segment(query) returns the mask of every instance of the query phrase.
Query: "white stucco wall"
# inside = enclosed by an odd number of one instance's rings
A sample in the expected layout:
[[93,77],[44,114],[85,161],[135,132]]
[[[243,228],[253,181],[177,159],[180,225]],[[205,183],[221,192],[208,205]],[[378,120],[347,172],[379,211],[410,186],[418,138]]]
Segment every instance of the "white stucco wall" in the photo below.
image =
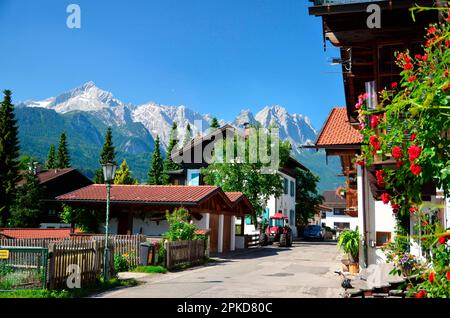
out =
[[[283,178],[283,187],[284,185],[284,178],[288,179],[288,192],[289,193],[285,194],[283,189],[283,194],[279,197],[276,198],[273,196],[270,197],[267,203],[267,208],[269,208],[269,217],[272,216],[280,210],[283,214],[289,218],[290,226],[292,228],[294,237],[297,237],[297,229],[295,225],[295,205],[296,201],[295,194],[296,180],[293,178],[279,171],[279,175]],[[290,194],[291,180],[293,183],[294,190],[294,194],[292,197]],[[291,219],[290,211],[293,210],[293,219]]]
[[166,220],[159,221],[158,223],[154,221],[151,221],[147,218],[143,220],[140,218],[134,218],[133,221],[133,229],[132,234],[139,234],[142,227],[142,234],[152,236],[160,236],[166,232],[168,231],[168,224]]
[[[376,232],[391,232],[391,240],[394,240],[396,223],[390,204],[385,205],[382,201],[376,201],[373,197],[367,179],[363,180],[363,169],[358,165],[357,170],[358,202],[358,222],[357,222],[360,234],[363,236],[365,228],[366,232],[367,257],[368,264],[367,265],[385,262],[385,256],[380,247],[376,247]],[[364,263],[364,251],[361,245],[360,252],[360,264]]]
[[350,227],[351,230],[355,230],[358,225],[358,217],[353,217],[346,215],[334,215],[334,212],[323,211],[326,215],[326,217],[321,219],[321,223],[333,229],[334,229],[335,225],[335,223],[349,223]]
[[201,220],[198,220],[192,217],[193,223],[198,229],[209,229],[209,213],[201,213],[202,217]]

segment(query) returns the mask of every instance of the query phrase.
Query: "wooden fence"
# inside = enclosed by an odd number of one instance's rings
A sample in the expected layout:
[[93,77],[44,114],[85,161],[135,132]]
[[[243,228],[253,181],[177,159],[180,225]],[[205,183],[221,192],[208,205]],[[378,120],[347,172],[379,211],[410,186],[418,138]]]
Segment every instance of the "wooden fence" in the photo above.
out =
[[[49,289],[68,288],[67,280],[72,273],[80,273],[80,285],[83,287],[94,285],[98,280],[102,274],[103,270],[104,252],[104,241],[92,240],[63,240],[49,244],[48,285]],[[114,275],[114,246],[109,241],[109,276]]]
[[[9,247],[39,247],[48,248],[49,252],[47,279],[49,289],[67,288],[67,278],[72,274],[70,265],[77,265],[81,278],[81,287],[88,286],[96,282],[103,272],[104,247],[105,239],[104,235],[74,235],[69,238],[61,239],[0,239],[0,246]],[[109,265],[110,277],[114,272],[114,257],[115,253],[123,255],[127,254],[131,266],[135,266],[139,265],[139,261],[140,243],[146,241],[145,235],[111,235],[108,240],[109,256]],[[14,263],[20,263],[27,264],[32,263],[37,256],[30,253],[20,255],[20,256]]]
[[0,246],[9,247],[38,247],[47,248],[50,243],[53,242],[60,240],[58,239],[0,239]]
[[[146,236],[142,235],[111,235],[109,237],[110,241],[109,246],[114,246],[115,253],[121,255],[127,255],[131,268],[139,265],[139,258],[140,244],[146,241]],[[75,235],[71,236],[71,240],[88,241],[93,241],[91,240],[100,241],[104,241],[105,238],[104,235]]]
[[186,263],[193,263],[201,261],[205,258],[205,240],[194,240],[192,241],[179,241],[169,242],[167,241],[164,243],[166,251],[166,268],[170,269],[178,265]]

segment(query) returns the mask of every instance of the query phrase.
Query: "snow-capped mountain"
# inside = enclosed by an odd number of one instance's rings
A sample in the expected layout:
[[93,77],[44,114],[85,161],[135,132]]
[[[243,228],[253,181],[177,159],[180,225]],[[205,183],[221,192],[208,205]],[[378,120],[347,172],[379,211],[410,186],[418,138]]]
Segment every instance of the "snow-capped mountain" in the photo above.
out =
[[18,107],[22,106],[31,107],[39,107],[53,110],[61,114],[77,111],[93,113],[105,124],[122,126],[132,122],[130,108],[119,100],[114,98],[112,94],[97,87],[94,82],[90,81],[81,86],[59,95],[56,97],[51,97],[41,101],[26,101],[18,105]]
[[171,128],[173,123],[177,122],[179,140],[184,140],[187,124],[189,123],[191,130],[191,135],[194,137],[203,132],[208,128],[212,118],[209,114],[203,115],[183,106],[165,106],[152,102],[135,107],[132,113],[132,117],[134,121],[142,123],[152,135],[155,139],[158,134],[163,144],[166,148],[169,142]]
[[[207,130],[212,119],[211,115],[198,113],[184,106],[169,106],[151,102],[139,105],[126,104],[113,97],[112,93],[98,88],[93,81],[89,81],[81,86],[62,94],[39,101],[28,100],[18,105],[24,107],[39,107],[53,110],[61,114],[73,112],[87,112],[99,119],[103,124],[121,127],[126,127],[135,123],[141,123],[155,139],[158,134],[164,148],[168,145],[171,126],[176,121],[178,128],[178,135],[180,140],[184,139],[187,124],[190,124],[193,138]],[[312,142],[317,134],[308,117],[300,114],[289,114],[284,107],[277,105],[265,107],[255,115],[248,109],[242,110],[231,124],[241,128],[245,122],[253,124],[259,122],[264,128],[274,123],[280,130],[280,138],[290,140],[293,147]],[[218,120],[221,125],[225,124],[225,120]]]
[[[92,82],[87,82],[81,86],[62,94],[39,101],[29,100],[17,105],[19,126],[24,128],[21,132],[21,144],[23,152],[44,159],[50,145],[57,143],[59,134],[63,131],[67,131],[74,164],[92,172],[98,168],[98,158],[107,126],[112,127],[119,158],[126,158],[140,179],[144,181],[148,168],[148,157],[154,145],[154,139],[159,136],[163,147],[167,148],[172,124],[177,123],[179,140],[183,140],[187,124],[190,124],[193,138],[206,132],[212,119],[212,115],[199,113],[182,105],[178,106],[163,105],[153,102],[137,105],[123,102],[113,97],[112,93],[99,88]],[[280,129],[280,138],[290,141],[295,155],[299,160],[320,175],[324,184],[328,184],[335,179],[338,163],[327,168],[321,165],[323,154],[302,150],[298,146],[313,142],[317,134],[308,117],[300,114],[290,114],[283,106],[276,105],[265,107],[254,115],[249,109],[242,110],[231,124],[240,128],[246,123],[254,124],[258,123],[266,129],[273,124]],[[227,124],[224,120],[218,119],[220,125]]]
[[289,114],[285,108],[278,105],[266,106],[254,116],[250,110],[242,110],[233,123],[235,126],[241,126],[245,123],[251,123],[249,124],[259,123],[262,127],[267,128],[271,125],[274,125],[280,129],[280,138],[283,140],[289,140],[294,149],[298,149],[298,146],[312,143],[315,139],[317,132],[313,127],[309,118],[306,116],[299,114]]

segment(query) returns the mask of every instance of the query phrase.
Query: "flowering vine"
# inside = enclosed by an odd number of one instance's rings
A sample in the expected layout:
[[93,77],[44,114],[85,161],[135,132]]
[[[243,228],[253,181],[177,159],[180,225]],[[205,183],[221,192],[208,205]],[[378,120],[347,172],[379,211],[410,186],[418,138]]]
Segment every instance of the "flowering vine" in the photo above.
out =
[[[375,183],[381,193],[380,200],[385,204],[390,204],[397,219],[397,233],[401,233],[404,238],[409,231],[409,223],[419,212],[418,207],[422,206],[424,188],[441,188],[448,197],[450,190],[450,81],[449,75],[450,63],[450,10],[446,10],[444,22],[431,25],[427,28],[422,52],[412,52],[408,50],[396,53],[396,63],[401,69],[401,82],[395,82],[379,93],[377,109],[368,109],[368,100],[374,98],[366,93],[360,95],[356,106],[360,129],[363,138],[362,155],[356,158],[355,163],[359,165],[375,166]],[[425,279],[412,290],[415,297],[434,297],[449,296],[450,277],[449,270],[450,247],[449,238],[435,230],[427,240],[433,240],[433,254],[429,261],[432,267],[421,271]],[[426,8],[416,7],[419,11]],[[437,254],[440,258],[436,261]]]

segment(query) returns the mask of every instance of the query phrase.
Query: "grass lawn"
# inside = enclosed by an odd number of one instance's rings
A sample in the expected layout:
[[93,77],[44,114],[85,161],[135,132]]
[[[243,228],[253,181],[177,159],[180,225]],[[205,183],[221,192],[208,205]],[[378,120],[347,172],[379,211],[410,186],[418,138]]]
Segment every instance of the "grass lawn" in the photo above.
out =
[[101,279],[97,286],[85,288],[65,290],[56,290],[52,291],[46,290],[27,290],[25,289],[12,291],[0,292],[0,298],[78,298],[90,296],[90,295],[103,292],[114,288],[121,287],[134,286],[138,284],[138,282],[134,280],[121,280],[114,278],[105,283]]
[[163,274],[167,273],[167,269],[161,266],[153,266],[149,265],[151,266],[139,266],[134,269],[133,272],[148,273],[163,273]]

